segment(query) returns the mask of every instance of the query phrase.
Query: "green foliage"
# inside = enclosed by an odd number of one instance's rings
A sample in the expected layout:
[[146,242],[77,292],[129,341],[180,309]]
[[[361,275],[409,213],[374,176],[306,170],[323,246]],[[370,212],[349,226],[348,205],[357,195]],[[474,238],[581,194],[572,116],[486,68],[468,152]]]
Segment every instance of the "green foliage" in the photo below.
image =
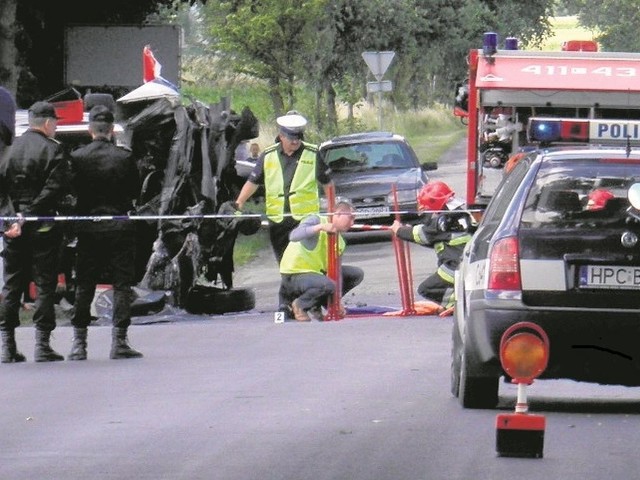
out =
[[640,3],[636,0],[603,0],[597,3],[584,0],[565,0],[567,6],[577,11],[580,25],[588,29],[599,32],[595,38],[600,44],[603,50],[625,52],[640,52],[640,39],[637,34],[637,27],[640,22]]

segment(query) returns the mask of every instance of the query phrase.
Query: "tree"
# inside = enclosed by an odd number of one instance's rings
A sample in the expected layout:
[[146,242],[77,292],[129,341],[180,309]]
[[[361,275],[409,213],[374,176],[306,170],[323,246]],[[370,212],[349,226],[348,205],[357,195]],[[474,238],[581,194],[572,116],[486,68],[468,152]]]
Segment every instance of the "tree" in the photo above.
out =
[[580,25],[591,30],[598,32],[595,38],[604,50],[624,52],[640,52],[640,39],[637,34],[637,26],[640,21],[640,4],[635,0],[604,0],[596,3],[583,0],[565,0],[566,7],[578,12],[578,19]]

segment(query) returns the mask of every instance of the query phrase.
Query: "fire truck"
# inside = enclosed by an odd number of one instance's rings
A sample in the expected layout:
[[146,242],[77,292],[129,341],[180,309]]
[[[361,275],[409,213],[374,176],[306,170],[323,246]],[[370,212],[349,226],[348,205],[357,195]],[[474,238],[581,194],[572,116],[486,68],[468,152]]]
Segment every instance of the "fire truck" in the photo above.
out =
[[503,175],[504,162],[515,154],[552,143],[575,142],[636,144],[640,139],[640,53],[597,52],[597,43],[592,41],[574,41],[565,43],[561,52],[517,50],[517,39],[506,38],[504,49],[497,49],[497,35],[491,32],[484,35],[483,48],[470,50],[468,61],[469,67],[467,81],[457,85],[454,114],[463,117],[468,126],[467,175],[466,201],[469,207],[481,207],[487,204]]

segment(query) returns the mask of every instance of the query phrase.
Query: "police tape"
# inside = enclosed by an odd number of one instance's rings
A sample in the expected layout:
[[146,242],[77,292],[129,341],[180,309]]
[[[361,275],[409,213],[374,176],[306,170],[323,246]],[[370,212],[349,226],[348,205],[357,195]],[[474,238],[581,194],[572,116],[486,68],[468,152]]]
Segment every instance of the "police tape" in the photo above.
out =
[[[10,223],[21,222],[81,222],[88,221],[92,222],[109,221],[137,221],[176,220],[245,219],[269,219],[265,214],[254,213],[238,213],[234,214],[168,214],[146,215],[60,215],[51,216],[29,215],[0,216],[0,221]],[[418,211],[402,210],[400,211],[387,211],[382,214],[376,216],[376,218],[383,218],[388,215],[419,215],[436,213],[441,214],[452,214],[482,212],[482,210],[440,210]],[[372,217],[370,212],[356,212],[353,213],[354,217],[368,218]],[[383,225],[376,226],[366,226],[375,229],[381,229],[388,228]],[[288,213],[281,215],[284,217],[293,217],[292,213]],[[317,215],[332,215],[328,212],[321,212]]]

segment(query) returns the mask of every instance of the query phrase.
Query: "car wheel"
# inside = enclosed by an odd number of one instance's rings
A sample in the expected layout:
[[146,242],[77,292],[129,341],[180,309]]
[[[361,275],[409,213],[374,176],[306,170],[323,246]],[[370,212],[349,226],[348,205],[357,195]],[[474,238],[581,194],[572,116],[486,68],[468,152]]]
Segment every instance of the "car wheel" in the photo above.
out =
[[473,377],[468,374],[468,356],[463,348],[461,362],[459,384],[459,401],[464,408],[479,409],[491,409],[496,407],[498,400],[498,378],[484,377]]
[[452,332],[452,342],[451,365],[451,392],[454,397],[459,397],[460,385],[460,380],[462,356],[462,340],[457,322],[454,317],[454,322]]
[[232,312],[247,311],[255,308],[255,294],[253,290],[244,288],[226,289],[197,285],[188,290],[184,304],[184,308],[190,313],[197,314],[220,314]]

